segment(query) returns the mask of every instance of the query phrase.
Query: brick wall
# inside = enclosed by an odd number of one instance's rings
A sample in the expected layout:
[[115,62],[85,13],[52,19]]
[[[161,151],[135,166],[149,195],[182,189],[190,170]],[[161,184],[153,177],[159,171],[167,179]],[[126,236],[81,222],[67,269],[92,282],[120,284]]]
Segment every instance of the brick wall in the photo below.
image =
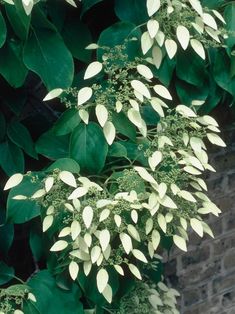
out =
[[183,253],[176,249],[172,251],[169,258],[165,257],[166,265],[165,269],[166,275],[170,284],[181,292],[181,297],[179,304],[181,314],[235,314],[235,130],[231,129],[224,132],[222,136],[228,145],[225,149],[213,149],[210,154],[210,163],[217,169],[217,173],[210,173],[206,179],[210,196],[213,201],[219,206],[222,212],[219,218],[210,215],[207,220],[215,235],[214,239],[206,236],[202,239],[194,233],[190,234],[190,239],[187,253]]

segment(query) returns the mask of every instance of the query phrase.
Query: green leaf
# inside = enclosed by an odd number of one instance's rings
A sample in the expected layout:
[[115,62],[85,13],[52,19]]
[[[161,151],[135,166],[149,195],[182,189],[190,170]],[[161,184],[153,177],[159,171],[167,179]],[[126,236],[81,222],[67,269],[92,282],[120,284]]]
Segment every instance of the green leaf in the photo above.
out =
[[0,142],[4,140],[5,135],[6,131],[6,122],[5,117],[0,111]]
[[12,244],[14,237],[14,226],[11,224],[6,224],[5,221],[5,211],[1,210],[0,211],[0,239],[4,239],[4,241],[0,241],[0,251],[4,256],[8,254],[7,253]]
[[24,158],[22,150],[17,146],[9,140],[5,142],[0,143],[0,165],[9,177],[15,173],[21,172],[22,174],[24,171]]
[[227,0],[202,0],[201,3],[202,1],[202,6],[204,7],[208,7],[210,9],[214,9],[219,8],[224,4],[226,4]]
[[176,73],[178,77],[179,78],[184,81],[185,81],[190,84],[197,86],[203,86],[204,82],[207,77],[207,74],[205,70],[205,61],[197,55],[191,51],[187,53],[179,51],[177,54]]
[[80,301],[81,293],[79,288],[76,284],[72,285],[72,289],[68,291],[63,290],[58,287],[55,280],[52,276],[47,269],[39,272],[33,277],[28,281],[28,285],[32,290],[32,292],[35,296],[37,301],[35,305],[36,305],[38,309],[40,314],[48,313],[53,314],[83,314],[83,307]]
[[87,63],[90,62],[91,58],[91,50],[84,49],[92,42],[92,39],[91,34],[87,26],[82,23],[78,18],[69,17],[65,22],[61,34],[67,47],[68,47],[73,56],[77,59]]
[[[133,37],[140,38],[141,34],[139,30],[136,30],[136,25],[129,22],[119,22],[107,28],[102,32],[99,38],[98,43],[99,47],[105,46],[114,47],[117,45],[122,45],[126,38],[128,37],[133,38]],[[131,60],[135,59],[139,54],[140,56],[140,47],[138,41],[129,41],[126,45],[126,50],[124,50],[127,54],[129,59]],[[98,48],[97,52],[98,58],[100,61],[103,54],[103,50]]]
[[40,260],[42,257],[45,249],[45,245],[43,242],[43,235],[42,230],[41,223],[37,223],[40,221],[33,221],[32,227],[30,231],[29,243],[33,256],[36,261],[40,261]]
[[78,110],[74,108],[73,108],[66,110],[59,118],[56,122],[53,128],[53,132],[58,136],[66,135],[67,134],[73,131],[74,128],[80,123],[81,119],[78,113]]
[[7,266],[4,262],[1,261],[0,264],[0,285],[2,285],[10,281],[14,276],[14,268],[12,267]]
[[109,147],[108,156],[113,157],[125,157],[123,158],[127,157],[127,151],[125,147],[121,144],[117,142],[115,142]]
[[82,6],[81,17],[93,6],[98,3],[104,1],[102,0],[83,0],[82,2]]
[[6,4],[5,6],[8,19],[16,35],[23,41],[27,39],[28,34],[30,25],[31,15],[27,15],[23,7],[22,2],[21,0],[16,0],[14,1],[15,5],[10,5]]
[[156,112],[152,107],[153,106],[143,106],[141,111],[141,113],[147,125],[154,125],[156,126],[160,120],[160,118],[158,114]]
[[231,64],[230,75],[232,79],[235,75],[235,55],[232,55],[231,58]]
[[72,159],[68,158],[62,158],[57,160],[45,170],[50,171],[51,171],[55,169],[60,169],[62,171],[68,171],[74,173],[79,173],[80,171],[80,167],[76,161]]
[[41,154],[45,156],[50,159],[54,160],[60,158],[65,158],[69,156],[69,137],[68,135],[60,136],[55,136],[52,130],[50,130],[42,134],[35,144],[37,153]]
[[6,39],[7,33],[7,31],[5,21],[3,17],[1,11],[0,14],[0,49],[4,44]]
[[170,59],[166,56],[162,62],[160,67],[158,70],[155,66],[154,69],[152,66],[151,68],[155,76],[159,78],[160,82],[164,84],[165,86],[169,86],[169,85],[171,81],[176,64],[176,62],[175,58]]
[[115,3],[115,12],[119,19],[123,21],[126,21],[131,22],[137,25],[141,24],[145,22],[149,19],[147,12],[146,1],[144,0],[132,0],[126,1],[120,0],[116,0]]
[[[144,155],[144,151],[146,147],[147,149],[147,145],[145,148],[145,145],[144,143],[134,143],[130,141],[121,141],[123,142],[119,142],[126,148],[127,152],[127,157],[132,160],[136,160],[140,162],[142,165],[147,166],[148,164],[147,158]],[[144,148],[140,150],[138,149],[139,145],[143,146]]]
[[225,51],[217,51],[214,64],[213,70],[214,74],[214,78],[217,84],[222,88],[231,94],[235,97],[235,77],[231,78],[230,75],[230,61]]
[[24,125],[17,121],[9,123],[7,131],[7,134],[11,141],[15,144],[21,148],[30,156],[36,159],[37,159],[37,155],[35,151],[34,144],[33,142],[30,134],[26,127]]
[[13,41],[7,40],[5,44],[0,50],[0,73],[11,86],[16,88],[21,86],[24,82],[27,75],[28,71],[23,63],[21,55],[22,53],[22,44],[17,41]]
[[235,16],[235,3],[233,2],[229,3],[231,4],[226,5],[224,13],[224,17],[226,22],[225,28],[230,32],[228,36],[228,40],[227,38],[226,43],[231,49],[235,44],[235,22],[234,24]]
[[198,87],[187,83],[178,79],[177,78],[175,82],[176,86],[176,90],[179,98],[181,102],[182,103],[188,106],[191,106],[192,101],[196,99],[199,100],[206,100],[207,96],[208,98],[209,90],[209,84],[205,84],[201,87]]
[[45,18],[40,12],[36,12],[32,21],[34,26],[25,44],[23,58],[24,62],[29,69],[38,74],[46,86],[49,91],[55,88],[67,88],[72,84],[74,68],[73,61],[71,54],[65,45],[60,35],[49,22],[45,22]]
[[81,171],[94,174],[99,173],[103,169],[105,162],[108,150],[108,145],[104,137],[102,129],[95,123],[89,123],[88,125],[84,124],[80,124],[73,132],[71,136],[70,145],[70,157],[77,161],[81,168]]
[[113,119],[112,121],[118,133],[120,133],[124,135],[130,139],[134,141],[135,141],[136,137],[136,129],[135,127],[129,120],[123,112],[118,113],[114,112],[112,113]]
[[41,188],[40,182],[34,183],[31,182],[31,178],[26,176],[21,184],[12,189],[11,190],[8,196],[7,205],[7,220],[8,222],[17,223],[23,223],[30,220],[35,217],[37,217],[40,213],[40,206],[36,201],[30,200],[17,200],[13,199],[14,196],[19,195],[31,196],[32,194]]

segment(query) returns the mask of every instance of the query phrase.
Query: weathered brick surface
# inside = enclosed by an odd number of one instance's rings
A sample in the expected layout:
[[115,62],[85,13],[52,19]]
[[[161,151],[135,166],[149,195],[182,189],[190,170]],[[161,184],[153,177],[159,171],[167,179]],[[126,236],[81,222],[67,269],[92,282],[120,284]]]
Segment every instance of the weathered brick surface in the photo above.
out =
[[206,220],[214,232],[215,238],[212,240],[208,235],[202,239],[194,233],[190,234],[190,240],[187,253],[183,253],[177,249],[173,249],[168,262],[166,262],[166,275],[170,283],[181,292],[181,298],[179,304],[181,314],[235,314],[235,140],[235,130],[230,130],[222,135],[228,146],[224,149],[213,149],[210,156],[211,164],[217,169],[217,173],[211,173],[206,175],[209,193],[211,198],[223,212],[219,217],[212,216],[208,216]]

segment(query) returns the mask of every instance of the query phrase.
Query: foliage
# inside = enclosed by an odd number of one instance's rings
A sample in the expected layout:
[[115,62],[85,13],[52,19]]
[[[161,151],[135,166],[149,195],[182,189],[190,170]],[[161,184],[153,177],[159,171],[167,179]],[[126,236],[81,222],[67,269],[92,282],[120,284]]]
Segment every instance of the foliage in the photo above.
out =
[[[213,237],[212,229],[203,221],[206,214],[219,215],[220,209],[207,197],[207,187],[202,175],[205,170],[216,171],[209,163],[206,147],[208,143],[224,147],[217,121],[207,114],[221,102],[232,103],[235,97],[234,58],[234,31],[233,19],[235,7],[233,1],[163,0],[142,0],[114,1],[114,5],[102,0],[63,1],[3,0],[1,4],[0,23],[0,68],[2,93],[0,119],[0,166],[9,177],[3,190],[10,190],[5,211],[0,211],[0,233],[4,236],[5,244],[1,244],[0,284],[9,286],[0,290],[0,313],[86,313],[140,314],[147,313],[178,313],[175,304],[178,293],[163,283],[161,253],[175,245],[183,251],[187,251],[188,231],[190,226],[201,238],[205,233]],[[29,243],[35,264],[35,273],[29,274],[26,282],[16,277],[13,268],[5,264],[13,238],[13,224],[30,225]],[[111,8],[110,20],[99,21],[101,31],[96,32],[97,24],[92,25],[99,14],[99,9]],[[14,284],[19,279],[21,284]]]

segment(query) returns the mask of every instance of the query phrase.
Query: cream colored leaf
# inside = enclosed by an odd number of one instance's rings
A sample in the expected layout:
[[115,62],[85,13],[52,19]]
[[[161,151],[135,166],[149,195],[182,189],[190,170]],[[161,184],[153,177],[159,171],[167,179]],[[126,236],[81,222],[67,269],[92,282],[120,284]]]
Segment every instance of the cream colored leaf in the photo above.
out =
[[51,247],[50,251],[55,251],[53,252],[60,251],[61,251],[65,249],[68,245],[68,244],[67,242],[63,240],[58,240],[60,241],[55,242],[53,246]]
[[160,243],[160,238],[161,240],[160,233],[156,230],[154,229],[152,232],[151,236],[153,249],[156,250],[158,247]]
[[59,238],[62,237],[68,236],[71,232],[71,231],[70,227],[64,227],[60,232],[58,236]]
[[79,266],[75,261],[71,261],[69,265],[69,272],[72,279],[73,280],[75,281],[78,275],[79,270]]
[[153,243],[149,241],[148,244],[148,252],[151,259],[154,257],[154,249],[152,244]]
[[92,263],[90,261],[86,261],[83,263],[83,267],[84,273],[87,277],[88,276],[90,272],[92,267]]
[[177,36],[178,39],[183,49],[186,50],[188,46],[190,38],[190,34],[188,30],[185,26],[181,25],[180,24],[177,28],[176,32]]
[[132,88],[147,98],[150,99],[151,97],[150,93],[148,89],[141,81],[137,80],[132,80],[131,82],[131,86],[134,87]]
[[135,165],[134,170],[136,170],[141,177],[146,181],[154,184],[157,184],[156,180],[153,178],[145,168],[137,166],[136,167]]
[[128,232],[132,238],[133,238],[137,241],[140,242],[141,240],[140,241],[140,236],[137,230],[133,225],[129,224],[127,228]]
[[203,17],[203,22],[210,27],[216,30],[217,30],[218,26],[217,28],[217,24],[215,20],[212,15],[211,15],[207,13],[203,13],[202,19]]
[[190,108],[184,105],[179,105],[176,107],[176,111],[180,113],[182,115],[186,117],[197,117],[196,113]]
[[104,209],[100,214],[99,222],[101,222],[105,220],[109,217],[110,213],[110,210],[108,209]]
[[[18,309],[14,310],[14,313],[12,314],[24,314],[24,312]],[[2,312],[2,314],[5,314],[5,312]],[[1,313],[1,312],[0,311],[0,313]]]
[[207,133],[207,137],[209,141],[213,144],[218,145],[216,146],[226,147],[226,145],[224,141],[216,134],[212,133]]
[[34,2],[33,0],[22,0],[22,4],[25,11],[26,15],[30,15],[33,8]]
[[215,30],[210,27],[206,26],[205,29],[205,30],[211,38],[212,38],[219,43],[220,43],[220,40],[218,36],[220,33],[220,32]]
[[161,31],[159,30],[156,36],[155,37],[156,40],[159,46],[162,47],[165,41],[165,34]]
[[192,7],[199,15],[203,15],[203,10],[201,4],[199,0],[189,0],[190,3]]
[[132,210],[131,213],[131,218],[135,224],[136,223],[138,222],[138,214],[136,210]]
[[157,220],[160,227],[165,234],[166,232],[167,226],[165,218],[160,212],[157,217]]
[[202,173],[200,171],[195,168],[191,166],[186,166],[182,169],[184,169],[184,171],[193,175],[199,175]]
[[84,109],[80,109],[79,111],[79,115],[82,121],[86,124],[88,124],[89,120],[89,113]]
[[181,217],[180,218],[180,222],[182,226],[185,231],[187,230],[187,222],[185,218]]
[[17,200],[25,200],[29,197],[22,195],[14,195],[16,196],[12,197],[12,199]]
[[63,89],[59,88],[55,89],[54,89],[49,92],[44,98],[43,101],[48,101],[57,97],[61,95],[63,91]]
[[165,195],[163,199],[159,199],[159,202],[164,206],[168,208],[176,209],[177,207],[177,206],[174,202],[169,196]]
[[93,93],[92,88],[88,87],[83,87],[83,88],[79,90],[78,95],[77,101],[77,105],[80,106],[88,101],[91,97]]
[[136,259],[137,259],[145,263],[149,263],[148,262],[145,256],[141,251],[137,249],[133,249],[132,252],[132,253]]
[[205,60],[206,57],[204,48],[202,44],[199,40],[195,39],[191,39],[190,42],[191,45],[193,49],[201,58]]
[[119,101],[117,101],[115,105],[117,113],[121,112],[121,111],[123,107],[122,103]]
[[122,220],[120,216],[116,214],[114,216],[115,225],[116,224],[118,228],[121,226]]
[[214,238],[214,235],[210,227],[204,222],[202,222],[203,230],[203,231],[209,235],[213,238]]
[[158,187],[159,197],[162,199],[165,195],[167,191],[167,185],[163,182],[161,182]]
[[172,59],[175,55],[177,51],[177,45],[175,41],[171,39],[166,39],[165,41],[165,45],[166,51],[170,59]]
[[49,215],[45,217],[43,221],[43,232],[47,231],[52,225],[53,223],[53,219],[54,221],[53,215]]
[[195,218],[191,218],[193,219],[190,219],[190,224],[193,230],[201,237],[203,237],[203,229],[201,221]]
[[98,272],[96,278],[98,290],[101,294],[102,293],[106,287],[108,283],[109,277],[108,272],[103,268],[101,268]]
[[154,46],[152,50],[152,52],[153,62],[157,69],[159,69],[161,65],[163,58],[162,51],[158,46]]
[[226,24],[226,22],[221,14],[216,10],[212,10],[213,14],[221,21],[222,21],[222,23]]
[[96,43],[93,43],[89,44],[89,45],[85,47],[85,49],[90,50],[95,50],[99,48],[99,44],[98,46]]
[[148,14],[150,17],[154,15],[159,9],[161,5],[161,1],[159,0],[147,0],[147,10]]
[[108,111],[104,105],[97,105],[95,109],[96,115],[98,121],[101,126],[101,127],[105,127],[104,126],[108,119]]
[[106,300],[107,302],[111,304],[112,302],[113,293],[112,292],[112,288],[108,283],[105,288],[102,293],[102,294]]
[[150,19],[147,23],[147,27],[150,37],[153,38],[155,37],[159,29],[159,22],[153,19]]
[[130,237],[130,236],[125,233],[122,232],[119,236],[123,247],[127,255],[128,254],[131,252],[132,248],[132,241]]
[[106,229],[105,229],[101,231],[99,235],[99,241],[103,252],[105,251],[110,241],[110,232]]
[[100,256],[101,252],[101,248],[97,245],[93,247],[90,254],[91,256],[91,260],[92,264],[96,263]]
[[31,300],[33,302],[37,302],[35,295],[30,292],[29,294],[28,292],[28,300]]
[[172,100],[172,96],[170,94],[168,90],[165,86],[158,84],[153,87],[155,92],[162,97],[166,99]]
[[148,162],[152,171],[155,171],[156,168],[162,160],[162,153],[159,151],[155,151],[157,152],[154,152],[152,156],[148,158]]
[[73,200],[81,197],[87,194],[88,190],[87,188],[83,187],[79,187],[76,189],[69,195],[68,200]]
[[23,175],[19,173],[15,173],[17,174],[12,175],[8,180],[5,185],[4,190],[7,190],[12,188],[18,185],[22,182],[23,178]]
[[82,216],[84,223],[87,229],[89,228],[92,222],[93,218],[93,210],[91,206],[86,206],[83,211]]
[[89,65],[87,68],[85,72],[84,79],[85,80],[93,77],[99,73],[100,73],[103,67],[102,63],[98,61],[95,61],[90,64]]
[[147,236],[152,230],[153,228],[153,219],[152,218],[148,218],[146,222],[145,228],[145,232]]
[[120,275],[124,276],[124,272],[121,266],[119,265],[113,265],[115,269]]
[[114,140],[116,135],[116,131],[115,127],[112,122],[108,121],[107,121],[104,126],[103,129],[104,135],[106,139],[108,144],[111,145],[112,145],[112,144]]
[[51,189],[53,186],[54,182],[54,178],[52,177],[48,177],[45,181],[45,191],[48,193]]
[[196,201],[196,200],[193,195],[189,192],[184,190],[180,190],[178,194],[180,197],[190,202],[191,202],[195,203]]
[[65,0],[65,1],[74,7],[78,7],[77,6],[74,0]]
[[[202,145],[203,143],[201,139],[196,137],[191,137],[190,140],[190,145],[196,154],[196,152],[201,152],[202,150]],[[197,156],[200,161],[202,160]]]
[[40,189],[34,193],[31,197],[33,199],[35,199],[43,197],[46,193],[47,192],[43,189]]
[[208,115],[204,115],[204,116],[197,118],[197,121],[203,125],[209,125],[217,127],[219,126],[216,120],[215,119]]
[[138,66],[137,64],[137,69],[138,73],[147,79],[151,79],[153,78],[153,74],[150,68],[145,65],[141,64],[139,64]]
[[134,276],[138,279],[142,280],[142,279],[139,269],[133,264],[128,264],[129,269]]
[[90,247],[91,247],[92,241],[92,237],[90,233],[86,233],[84,236],[84,240],[87,246]]
[[71,224],[71,236],[73,241],[77,238],[81,231],[81,227],[80,223],[76,220],[74,220]]
[[59,176],[60,180],[67,184],[68,185],[76,188],[77,186],[76,180],[74,176],[71,172],[67,171],[61,171],[59,174]]
[[153,45],[154,41],[150,36],[148,32],[149,31],[147,31],[143,33],[141,37],[141,45],[142,51],[144,55],[150,50]]
[[142,119],[140,114],[139,111],[136,110],[132,108],[130,110],[129,108],[127,115],[128,115],[128,119],[136,126],[139,128],[143,127],[142,126]]
[[177,235],[174,235],[173,237],[173,241],[177,247],[186,252],[187,252],[187,248],[185,239]]

